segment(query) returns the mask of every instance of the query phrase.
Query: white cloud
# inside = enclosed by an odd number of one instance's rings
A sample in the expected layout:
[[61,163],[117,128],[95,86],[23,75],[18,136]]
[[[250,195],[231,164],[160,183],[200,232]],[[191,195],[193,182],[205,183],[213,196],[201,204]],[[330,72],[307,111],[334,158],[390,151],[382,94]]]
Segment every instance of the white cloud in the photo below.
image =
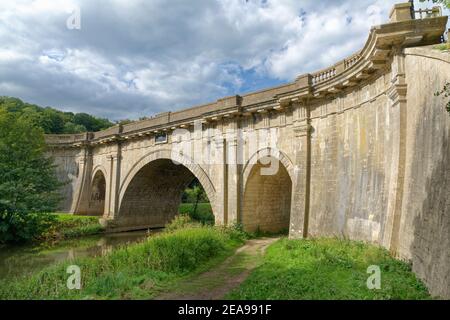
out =
[[[40,0],[0,1],[0,43],[5,44],[0,47],[0,95],[16,95],[30,102],[54,106],[67,110],[88,112],[114,119],[137,117],[211,101],[226,95],[239,93],[247,82],[256,80],[261,85],[282,81],[286,82],[305,72],[311,72],[334,63],[362,47],[372,24],[387,20],[389,8],[398,0],[370,0],[352,1],[326,0],[322,1],[308,0],[191,0],[113,0],[78,0],[62,1]],[[81,30],[67,30],[66,20],[77,5],[81,10]]]

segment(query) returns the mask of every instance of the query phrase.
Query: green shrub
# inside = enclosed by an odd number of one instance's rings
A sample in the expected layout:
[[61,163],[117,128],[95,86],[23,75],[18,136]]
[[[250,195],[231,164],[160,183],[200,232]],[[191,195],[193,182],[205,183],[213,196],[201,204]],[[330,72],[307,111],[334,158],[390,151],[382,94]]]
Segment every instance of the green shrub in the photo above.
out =
[[212,212],[211,204],[207,203],[199,203],[194,211],[195,204],[189,203],[182,203],[179,208],[179,213],[190,216],[192,220],[199,222],[206,225],[214,225],[215,221],[215,218]]
[[188,227],[189,226],[200,226],[200,224],[199,224],[192,219],[189,215],[185,214],[178,214],[167,226],[166,224],[165,231],[167,232],[171,232]]
[[43,241],[52,240],[60,240],[80,237],[90,235],[98,234],[104,231],[104,228],[100,225],[99,221],[99,217],[89,216],[78,216],[70,214],[54,214],[53,217],[55,218],[52,222],[49,228],[39,236],[39,240]]
[[8,212],[0,213],[0,243],[21,242],[31,241],[45,232],[52,226],[56,219],[54,215],[42,213],[30,213]]

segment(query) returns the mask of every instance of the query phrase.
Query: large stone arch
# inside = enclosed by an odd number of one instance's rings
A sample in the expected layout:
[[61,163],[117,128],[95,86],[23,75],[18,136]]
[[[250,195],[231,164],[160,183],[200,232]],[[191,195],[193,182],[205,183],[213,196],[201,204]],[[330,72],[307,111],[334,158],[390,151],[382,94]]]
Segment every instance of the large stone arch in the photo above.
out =
[[[294,185],[294,167],[291,161],[283,152],[269,148],[258,150],[249,160],[243,170],[242,184],[243,192],[241,207],[240,221],[246,231],[251,232],[260,231],[273,233],[284,232],[288,232],[292,216],[292,205]],[[266,167],[265,164],[260,164],[263,159],[273,159],[278,160],[278,169],[269,175],[262,175],[260,169]]]
[[[181,198],[181,192],[195,177],[201,183],[211,203],[213,212],[215,215],[215,188],[207,174],[199,165],[195,164],[188,158],[181,155],[174,156],[170,150],[164,149],[151,152],[138,159],[125,176],[119,188],[119,207],[118,214],[115,218],[122,225],[139,225],[149,227],[161,227],[170,220],[176,213],[174,209],[177,202],[177,197]],[[153,212],[144,214],[146,204],[148,209]],[[154,214],[155,216],[143,217],[148,214]],[[129,215],[133,215],[132,220]]]

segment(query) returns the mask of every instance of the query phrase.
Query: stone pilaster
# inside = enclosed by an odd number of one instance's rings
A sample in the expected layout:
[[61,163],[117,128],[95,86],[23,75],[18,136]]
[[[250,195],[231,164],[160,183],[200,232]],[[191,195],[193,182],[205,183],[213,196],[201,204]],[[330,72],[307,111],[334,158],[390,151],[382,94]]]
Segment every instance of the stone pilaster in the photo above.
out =
[[215,219],[216,225],[227,225],[228,221],[228,193],[227,184],[228,177],[226,161],[226,140],[221,136],[216,136],[214,139],[215,155],[214,164],[212,164],[214,172],[217,174],[217,184],[215,204]]
[[113,219],[117,218],[119,209],[119,189],[120,185],[121,149],[120,143],[117,143],[113,148],[112,153],[107,157],[109,175],[107,179],[106,192],[105,196],[106,200],[105,211],[105,217],[109,219]]
[[239,129],[239,119],[237,118],[232,119],[228,128],[230,130],[227,135],[227,196],[228,200],[227,207],[227,224],[230,224],[238,222],[240,217],[240,195],[241,191],[240,180],[240,173],[242,169],[242,159],[240,159],[243,153],[241,140]]
[[402,52],[398,51],[393,57],[392,68],[392,75],[391,86],[387,93],[391,103],[393,119],[398,130],[393,130],[392,139],[393,137],[393,158],[395,169],[392,176],[392,181],[389,192],[388,213],[386,224],[386,236],[383,240],[383,245],[390,249],[393,254],[397,255],[402,209],[405,173],[406,145],[407,113],[407,87],[405,69],[405,58]]
[[92,167],[92,155],[90,150],[88,146],[84,145],[81,148],[77,158],[78,168],[78,177],[75,191],[71,209],[71,213],[81,214],[85,214],[87,210],[87,206],[89,202],[90,183]]
[[294,152],[295,156],[294,161],[294,176],[292,197],[291,216],[290,237],[295,238],[307,238],[308,236],[310,197],[311,160],[311,129],[309,108],[302,102],[294,102],[293,106],[294,108]]

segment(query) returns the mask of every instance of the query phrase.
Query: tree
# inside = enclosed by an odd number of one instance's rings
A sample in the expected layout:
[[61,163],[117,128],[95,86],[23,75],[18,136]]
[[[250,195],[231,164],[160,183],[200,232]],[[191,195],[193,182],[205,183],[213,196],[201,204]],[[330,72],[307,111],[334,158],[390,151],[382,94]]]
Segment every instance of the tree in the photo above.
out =
[[63,112],[50,107],[43,108],[39,106],[23,102],[19,99],[10,97],[0,97],[0,109],[6,110],[8,112],[18,114],[26,118],[39,127],[43,129],[45,134],[59,134],[64,133],[68,134],[75,133],[79,133],[89,131],[99,131],[110,127],[114,125],[109,120],[95,117],[85,113],[75,114],[71,112]]
[[[440,91],[435,93],[435,96],[444,96],[445,98],[449,98],[450,96],[450,82],[447,82],[444,86],[442,90]],[[447,112],[450,114],[450,101],[448,101],[446,107]]]
[[[433,3],[443,5],[445,8],[450,9],[450,0],[431,0]],[[430,0],[420,0],[420,2],[428,2],[426,1],[430,2]]]
[[51,160],[45,156],[45,144],[43,130],[27,118],[15,113],[8,112],[0,107],[0,242],[18,242],[33,239],[50,226],[54,216],[45,213],[54,212],[60,199],[58,191],[60,184],[56,178],[55,169]]

